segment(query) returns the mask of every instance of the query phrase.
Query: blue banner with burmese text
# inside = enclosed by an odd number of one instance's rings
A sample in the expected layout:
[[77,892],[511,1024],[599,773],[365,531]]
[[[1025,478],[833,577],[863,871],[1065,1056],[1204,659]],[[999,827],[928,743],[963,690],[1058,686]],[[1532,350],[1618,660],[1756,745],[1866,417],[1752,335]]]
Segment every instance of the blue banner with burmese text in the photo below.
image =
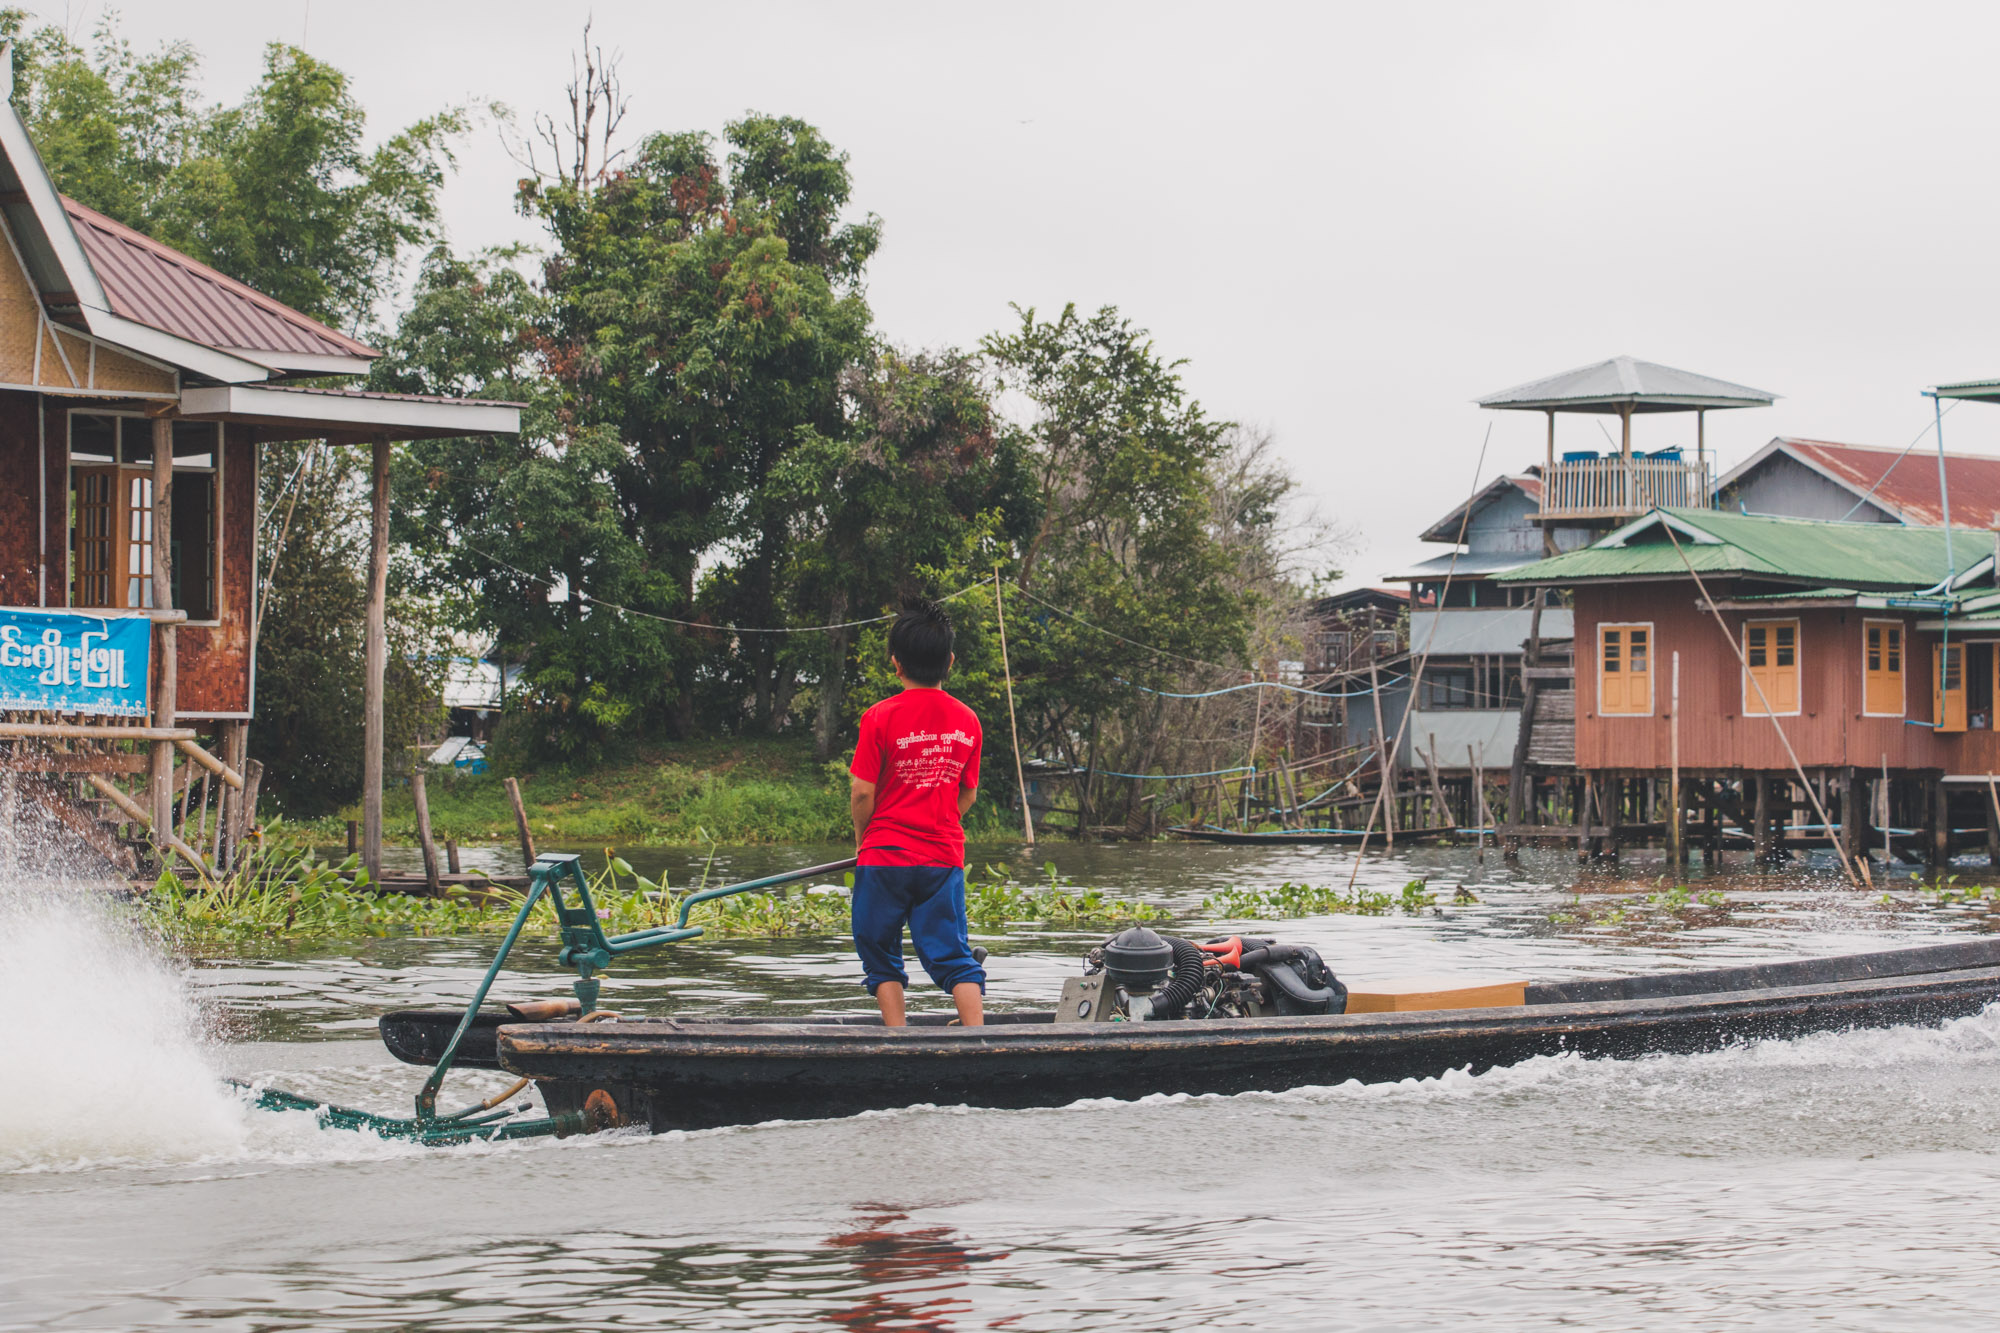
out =
[[0,608],[0,710],[139,716],[147,715],[151,620],[144,616],[111,616],[66,612]]

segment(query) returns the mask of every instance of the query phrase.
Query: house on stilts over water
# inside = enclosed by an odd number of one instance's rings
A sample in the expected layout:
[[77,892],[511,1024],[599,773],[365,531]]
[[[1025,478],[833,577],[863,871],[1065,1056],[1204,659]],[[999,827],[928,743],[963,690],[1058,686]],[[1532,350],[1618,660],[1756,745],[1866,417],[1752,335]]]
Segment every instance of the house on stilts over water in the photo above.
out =
[[371,871],[379,869],[389,459],[394,440],[517,432],[519,405],[374,393],[320,386],[365,372],[377,351],[58,193],[2,87],[0,94],[0,520],[0,761],[13,777],[14,798],[32,802],[129,871],[158,858],[225,863],[254,813],[256,778],[244,755],[256,694],[255,611],[260,447],[272,442],[320,439],[371,449],[374,523],[369,613],[364,809]]
[[1761,857],[1840,839],[1850,855],[1887,848],[1899,857],[1940,863],[1962,845],[1983,845],[2000,858],[2000,734],[1993,723],[2000,692],[2000,590],[1995,587],[1995,533],[1988,531],[1759,516],[1696,508],[1662,508],[1626,524],[1590,546],[1502,574],[1502,583],[1569,590],[1576,644],[1574,771],[1559,778],[1568,790],[1534,789],[1542,823],[1555,803],[1572,814],[1579,852],[1615,855],[1619,843],[1664,841],[1681,859],[1694,844],[1711,855],[1745,837]]

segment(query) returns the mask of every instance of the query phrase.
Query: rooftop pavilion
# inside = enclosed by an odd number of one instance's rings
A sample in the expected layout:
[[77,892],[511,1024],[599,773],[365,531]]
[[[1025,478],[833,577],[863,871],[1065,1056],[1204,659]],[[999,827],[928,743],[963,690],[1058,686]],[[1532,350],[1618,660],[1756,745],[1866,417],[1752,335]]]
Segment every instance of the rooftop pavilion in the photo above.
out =
[[[1705,412],[1772,405],[1775,394],[1624,355],[1503,390],[1477,400],[1480,407],[1495,410],[1544,412],[1548,418],[1547,456],[1542,475],[1541,504],[1534,521],[1545,523],[1619,523],[1658,507],[1706,507],[1709,502],[1709,469],[1705,446]],[[1696,460],[1685,460],[1681,446],[1634,454],[1632,420],[1635,415],[1694,412],[1696,419]],[[1556,414],[1616,415],[1622,423],[1617,454],[1590,449],[1556,454]]]

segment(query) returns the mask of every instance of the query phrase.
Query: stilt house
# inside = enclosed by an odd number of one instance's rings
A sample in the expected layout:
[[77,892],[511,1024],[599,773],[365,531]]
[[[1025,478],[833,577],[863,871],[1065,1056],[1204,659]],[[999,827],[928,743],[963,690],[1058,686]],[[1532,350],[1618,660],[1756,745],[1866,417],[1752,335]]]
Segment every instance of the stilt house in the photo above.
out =
[[1749,831],[1765,852],[1783,836],[1782,824],[1818,822],[1806,811],[1824,809],[1854,852],[1878,843],[1885,829],[1924,829],[1927,853],[1944,857],[1955,821],[2000,834],[1991,776],[2000,770],[1994,706],[2000,697],[2000,594],[1995,594],[1993,533],[1881,523],[1793,519],[1679,508],[1654,510],[1585,548],[1496,576],[1499,582],[1571,590],[1576,650],[1574,722],[1579,840],[1595,845],[1664,819],[1670,845],[1687,846],[1684,821],[1693,816],[1712,849],[1725,831]]
[[259,448],[268,442],[323,438],[372,450],[375,524],[369,624],[368,806],[378,859],[389,452],[394,440],[518,431],[517,405],[383,394],[326,385],[365,372],[378,353],[356,340],[58,193],[0,85],[0,503],[0,763],[15,775],[14,796],[33,801],[95,847],[131,866],[158,847],[190,863],[225,860],[254,808],[254,780],[246,781],[246,729],[255,711]]

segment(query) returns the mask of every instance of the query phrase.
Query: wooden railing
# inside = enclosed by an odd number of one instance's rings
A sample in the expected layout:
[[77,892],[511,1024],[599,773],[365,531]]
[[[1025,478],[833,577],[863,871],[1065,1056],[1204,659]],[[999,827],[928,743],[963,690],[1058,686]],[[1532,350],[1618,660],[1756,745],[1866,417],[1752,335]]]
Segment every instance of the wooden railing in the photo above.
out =
[[1560,462],[1543,472],[1540,518],[1595,518],[1636,516],[1656,507],[1707,507],[1709,486],[1708,469],[1704,463],[1642,458],[1628,459],[1615,455],[1602,458]]

